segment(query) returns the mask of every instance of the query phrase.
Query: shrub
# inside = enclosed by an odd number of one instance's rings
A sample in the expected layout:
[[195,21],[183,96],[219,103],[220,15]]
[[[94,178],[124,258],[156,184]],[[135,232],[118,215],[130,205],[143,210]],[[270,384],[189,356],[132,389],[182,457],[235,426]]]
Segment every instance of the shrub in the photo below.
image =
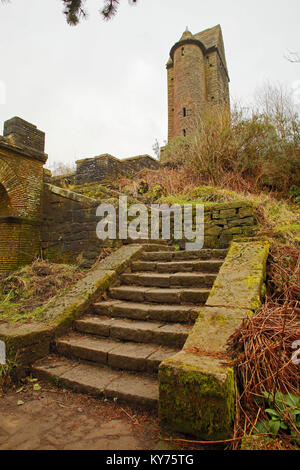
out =
[[207,108],[198,119],[194,126],[196,131],[185,137],[176,137],[166,146],[161,156],[162,163],[183,166],[187,172],[193,175],[197,173],[204,183],[221,186],[230,174],[251,182],[253,189],[259,189],[267,187],[287,194],[291,186],[300,186],[300,122],[297,114],[283,93],[270,86],[265,93],[265,102],[258,108],[246,113],[236,107],[230,115],[225,109],[213,107]]

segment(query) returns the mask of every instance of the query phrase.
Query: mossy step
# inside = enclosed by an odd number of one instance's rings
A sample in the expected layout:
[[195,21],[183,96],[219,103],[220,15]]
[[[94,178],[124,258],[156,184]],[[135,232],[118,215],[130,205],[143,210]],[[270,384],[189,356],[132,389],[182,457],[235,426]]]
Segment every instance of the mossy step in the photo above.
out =
[[201,306],[201,305],[196,306],[184,305],[172,305],[164,304],[165,305],[130,302],[117,300],[108,300],[94,304],[94,313],[101,315],[108,315],[114,317],[128,318],[130,319],[168,322],[183,323],[189,323],[193,322],[197,319]]
[[96,316],[86,316],[85,318],[75,321],[74,326],[77,332],[101,336],[124,341],[130,341],[140,343],[151,343],[178,348],[182,348],[193,326],[186,324],[185,325],[173,323],[169,324],[161,322],[141,321],[126,319],[118,319]]
[[77,392],[87,394],[101,399],[106,398],[149,408],[157,410],[158,398],[158,382],[156,377],[146,375],[114,370],[109,367],[80,362],[73,360],[51,356],[34,364],[32,368],[32,374],[37,377],[51,382],[64,388],[68,388]]
[[154,287],[186,287],[190,286],[201,287],[211,287],[216,279],[216,274],[182,272],[172,273],[157,273],[140,272],[136,273],[125,273],[120,276],[122,283],[128,285],[134,285]]
[[161,362],[176,353],[178,349],[160,346],[156,344],[143,344],[131,342],[122,342],[108,338],[100,338],[95,336],[73,333],[56,341],[56,349],[59,354],[67,357],[85,360],[110,366],[114,369],[118,369],[151,373],[156,373]]
[[211,260],[196,260],[184,261],[186,260],[178,261],[165,262],[153,261],[136,261],[132,262],[131,267],[132,272],[140,272],[142,271],[147,272],[168,273],[185,272],[189,272],[218,273],[219,270],[223,263],[223,260],[217,259]]
[[206,288],[155,288],[136,286],[120,286],[109,289],[110,296],[115,299],[139,302],[144,302],[168,304],[185,304],[189,303],[194,304],[200,304],[206,302],[210,292],[210,289]]
[[169,262],[173,261],[192,260],[202,260],[223,259],[226,257],[228,250],[226,249],[201,249],[203,250],[188,251],[184,250],[180,251],[167,252],[167,250],[147,252],[142,253],[140,259],[147,261],[165,261]]

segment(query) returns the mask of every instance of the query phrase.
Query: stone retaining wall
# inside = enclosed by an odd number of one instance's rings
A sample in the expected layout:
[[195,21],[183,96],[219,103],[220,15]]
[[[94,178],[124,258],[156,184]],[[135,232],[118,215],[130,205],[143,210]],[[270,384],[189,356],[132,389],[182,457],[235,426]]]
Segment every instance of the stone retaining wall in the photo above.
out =
[[[86,266],[91,266],[103,248],[109,246],[113,247],[128,243],[131,240],[107,240],[103,242],[96,237],[96,226],[100,219],[96,214],[96,209],[101,202],[61,188],[45,183],[43,221],[41,240],[42,250],[45,257],[51,261],[72,263],[79,262]],[[234,203],[212,204],[204,205],[205,238],[204,243],[204,248],[226,248],[233,239],[243,236],[252,236],[255,232],[255,225],[254,210],[250,203],[239,202]],[[171,212],[171,237],[170,242],[174,242],[184,249],[187,239],[177,240],[172,239],[174,221],[174,217]],[[149,216],[148,236],[151,237],[151,220]],[[118,233],[118,208],[117,210],[116,224]],[[194,213],[193,220],[193,227],[194,231],[196,222]],[[128,217],[129,222],[134,217]],[[162,228],[160,224],[160,238]]]
[[223,265],[218,275],[205,307],[200,310],[198,319],[185,344],[183,350],[174,356],[162,362],[159,369],[160,396],[159,401],[159,414],[161,422],[176,431],[183,432],[204,440],[221,440],[230,438],[234,418],[235,396],[234,371],[231,366],[225,365],[232,359],[226,354],[227,341],[244,319],[251,316],[261,306],[261,299],[264,294],[264,285],[269,247],[268,242],[258,241],[241,243],[233,242]]
[[41,247],[45,258],[53,262],[74,263],[78,263],[84,266],[91,266],[105,246],[116,246],[117,242],[108,240],[106,243],[98,239],[96,233],[96,227],[99,217],[96,217],[96,209],[100,202],[85,196],[48,184],[44,184],[44,190],[43,223],[41,237]]
[[[254,213],[254,208],[251,203],[240,201],[235,202],[221,203],[204,203],[204,248],[227,248],[233,239],[244,237],[250,237],[256,234],[256,221]],[[182,240],[172,240],[184,250],[187,239],[183,238]],[[193,222],[192,227],[195,232],[196,226],[196,210],[194,207],[193,212]],[[172,212],[171,217],[171,236],[174,232],[174,216]],[[184,224],[183,226],[183,235],[184,233]],[[150,225],[149,232],[150,234]]]

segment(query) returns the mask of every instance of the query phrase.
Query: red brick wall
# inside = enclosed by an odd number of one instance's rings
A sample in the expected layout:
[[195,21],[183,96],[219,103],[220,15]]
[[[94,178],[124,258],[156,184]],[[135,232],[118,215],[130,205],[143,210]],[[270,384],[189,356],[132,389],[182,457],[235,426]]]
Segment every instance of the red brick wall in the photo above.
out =
[[42,208],[41,205],[43,186],[43,165],[46,159],[46,155],[35,150],[27,147],[23,149],[12,142],[10,138],[0,138],[0,272],[7,272],[15,269],[22,265],[29,263],[39,253],[40,237],[41,212]]

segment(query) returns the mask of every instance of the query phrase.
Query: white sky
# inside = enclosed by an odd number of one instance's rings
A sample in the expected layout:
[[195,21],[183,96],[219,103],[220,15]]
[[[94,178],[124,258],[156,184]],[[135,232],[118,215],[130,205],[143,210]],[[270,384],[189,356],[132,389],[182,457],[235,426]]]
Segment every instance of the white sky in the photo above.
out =
[[108,153],[120,158],[146,153],[153,154],[152,147],[156,138],[162,145],[167,137],[167,91],[165,66],[172,46],[180,37],[187,25],[193,34],[220,23],[222,27],[231,82],[230,87],[231,97],[246,102],[251,100],[256,88],[268,80],[294,87],[296,99],[300,100],[300,64],[289,63],[284,57],[288,50],[300,51],[299,21],[300,15],[300,0],[215,0],[211,2],[200,0],[139,0],[137,7],[129,7],[127,0],[122,0],[118,14],[112,21],[103,22],[98,12],[103,0],[87,0],[86,5],[90,14],[88,20],[75,27],[67,25],[60,0],[11,0],[10,4],[0,6],[0,133],[5,120],[17,115],[33,123],[46,133],[46,151],[49,155],[48,164],[60,161],[70,163],[78,159]]

